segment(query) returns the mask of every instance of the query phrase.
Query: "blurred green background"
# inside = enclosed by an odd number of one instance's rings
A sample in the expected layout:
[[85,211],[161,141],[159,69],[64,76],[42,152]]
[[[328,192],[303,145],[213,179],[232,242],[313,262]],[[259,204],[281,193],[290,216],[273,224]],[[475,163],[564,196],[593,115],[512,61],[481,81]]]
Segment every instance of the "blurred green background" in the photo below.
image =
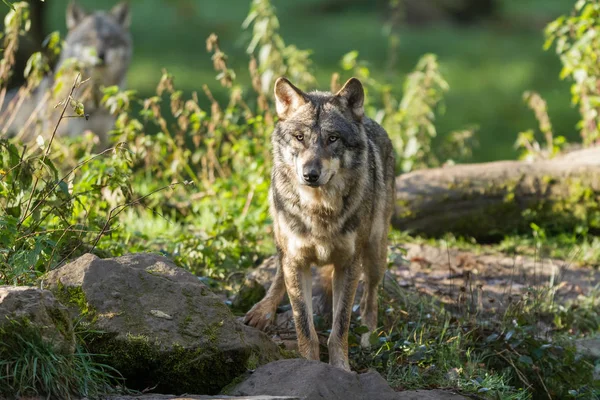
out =
[[[570,140],[578,140],[576,129],[577,113],[570,103],[569,83],[559,80],[560,62],[553,50],[543,51],[543,29],[548,22],[562,14],[569,14],[575,0],[497,0],[494,12],[490,15],[475,16],[468,22],[450,18],[407,17],[399,26],[400,42],[397,63],[391,72],[387,72],[388,42],[384,28],[390,14],[386,0],[271,0],[278,12],[282,34],[287,44],[294,44],[303,49],[311,49],[319,88],[328,89],[331,73],[341,70],[339,61],[346,52],[357,49],[360,58],[370,62],[373,76],[379,78],[386,77],[398,95],[402,93],[402,82],[422,54],[430,52],[438,55],[442,71],[450,86],[445,103],[445,112],[437,119],[438,143],[451,131],[476,126],[479,145],[472,154],[476,162],[518,157],[514,145],[518,132],[538,126],[534,117],[521,98],[525,90],[536,90],[547,100],[555,134],[565,136]],[[250,6],[250,0],[132,0],[132,32],[134,40],[134,59],[128,75],[128,87],[137,90],[143,96],[151,96],[164,68],[175,75],[177,86],[187,92],[200,91],[205,82],[220,96],[211,60],[205,49],[205,40],[212,31],[219,35],[222,49],[228,54],[230,66],[235,70],[241,82],[248,82],[248,58],[245,51],[249,36],[240,28]],[[67,0],[47,1],[46,31],[58,30],[65,34],[64,16]],[[87,10],[111,7],[116,1],[82,1]]]

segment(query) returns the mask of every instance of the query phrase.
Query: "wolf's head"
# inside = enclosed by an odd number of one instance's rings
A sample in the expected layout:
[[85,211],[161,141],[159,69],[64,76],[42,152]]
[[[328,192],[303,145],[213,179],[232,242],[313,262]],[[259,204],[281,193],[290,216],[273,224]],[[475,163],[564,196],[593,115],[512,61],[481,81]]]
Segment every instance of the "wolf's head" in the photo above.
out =
[[70,58],[74,58],[81,62],[89,68],[89,76],[97,83],[105,86],[122,84],[132,56],[132,39],[129,31],[130,17],[128,3],[121,3],[112,8],[109,12],[97,11],[88,13],[73,0],[68,5],[66,19],[68,30],[64,48],[61,57],[63,61]]
[[284,78],[279,78],[275,84],[276,111],[279,117],[279,122],[272,138],[275,162],[292,168],[299,184],[314,187],[320,187],[329,183],[335,175],[343,170],[350,171],[363,161],[361,156],[367,145],[366,136],[362,128],[364,93],[362,85],[357,78],[350,79],[337,94],[326,92],[304,93]]

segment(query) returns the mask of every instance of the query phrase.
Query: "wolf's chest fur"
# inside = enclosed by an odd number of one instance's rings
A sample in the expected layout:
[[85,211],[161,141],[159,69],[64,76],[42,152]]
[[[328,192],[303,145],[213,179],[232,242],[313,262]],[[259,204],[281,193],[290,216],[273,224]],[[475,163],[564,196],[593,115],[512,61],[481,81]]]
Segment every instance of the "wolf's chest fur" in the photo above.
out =
[[308,258],[321,264],[326,264],[341,254],[347,255],[355,253],[357,234],[356,230],[344,231],[344,225],[348,217],[344,212],[344,205],[343,196],[334,190],[326,190],[329,188],[313,188],[299,187],[296,193],[296,205],[289,207],[294,203],[289,203],[286,211],[276,209],[273,213],[276,219],[276,235],[282,243],[280,244],[290,256]]

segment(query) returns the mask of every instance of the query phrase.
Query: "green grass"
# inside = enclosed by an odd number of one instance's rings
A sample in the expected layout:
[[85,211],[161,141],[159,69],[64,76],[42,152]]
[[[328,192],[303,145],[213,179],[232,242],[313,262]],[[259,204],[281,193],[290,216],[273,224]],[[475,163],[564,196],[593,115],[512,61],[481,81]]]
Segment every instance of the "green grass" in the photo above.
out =
[[[68,399],[81,396],[95,398],[102,394],[113,392],[119,383],[118,372],[110,367],[99,362],[78,343],[73,353],[58,349],[51,343],[41,338],[39,329],[27,321],[11,321],[0,328],[0,390],[0,395],[8,398],[32,396],[45,396],[49,398]],[[80,336],[86,332],[78,332]]]
[[[597,290],[565,306],[557,305],[550,290],[536,292],[516,302],[505,311],[496,315],[476,314],[474,305],[459,307],[465,311],[449,312],[429,297],[400,289],[394,297],[384,293],[380,298],[379,332],[370,339],[374,349],[367,352],[357,347],[358,337],[361,331],[357,324],[352,328],[350,353],[353,369],[376,368],[385,377],[392,387],[399,389],[454,388],[466,394],[472,394],[484,399],[564,399],[568,398],[597,399],[600,394],[600,382],[593,378],[594,360],[584,358],[576,352],[574,339],[580,335],[597,334],[600,324],[597,308]],[[552,335],[542,333],[550,324]],[[477,300],[466,298],[467,303]]]
[[[577,114],[570,104],[569,84],[558,80],[560,62],[553,52],[543,52],[543,24],[562,13],[568,13],[572,5],[570,1],[504,0],[501,4],[501,14],[499,20],[487,21],[468,27],[439,23],[423,26],[407,26],[402,29],[398,64],[390,76],[395,92],[400,94],[404,77],[414,66],[421,55],[429,52],[438,53],[442,71],[451,87],[446,100],[446,112],[437,121],[440,139],[451,131],[473,126],[478,127],[479,148],[474,151],[473,161],[486,161],[516,157],[517,153],[513,146],[518,132],[537,126],[535,119],[522,100],[522,93],[527,90],[537,90],[547,99],[555,131],[571,140],[579,139],[575,129]],[[176,84],[185,91],[200,90],[205,82],[216,88],[212,64],[205,50],[205,39],[212,31],[219,35],[223,50],[229,55],[231,66],[238,72],[241,82],[248,82],[244,35],[240,27],[250,3],[237,0],[195,0],[191,11],[184,12],[162,0],[133,1],[133,32],[135,47],[134,59],[127,84],[145,96],[152,94],[164,66],[177,77]],[[309,6],[318,2],[314,0],[294,2],[274,0],[273,4],[278,8],[282,34],[287,43],[312,50],[319,88],[327,88],[331,72],[340,71],[339,59],[350,50],[358,50],[361,58],[371,62],[373,76],[383,76],[387,58],[387,42],[382,30],[385,16],[381,9],[367,6],[355,6],[338,13],[318,13]],[[55,0],[50,5],[50,28],[64,31],[64,8],[67,0]],[[81,1],[89,9],[93,9],[95,1]],[[216,89],[218,97],[223,98],[224,92]]]

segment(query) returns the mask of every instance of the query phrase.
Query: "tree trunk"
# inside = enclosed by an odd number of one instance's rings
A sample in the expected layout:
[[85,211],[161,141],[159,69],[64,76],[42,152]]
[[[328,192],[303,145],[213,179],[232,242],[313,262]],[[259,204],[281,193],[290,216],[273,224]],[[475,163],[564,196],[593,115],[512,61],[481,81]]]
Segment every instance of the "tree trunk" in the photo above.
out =
[[506,161],[478,164],[471,164],[411,172],[396,178],[396,206],[392,226],[407,232],[435,237],[450,232],[457,235],[468,236],[484,241],[501,239],[505,235],[520,232],[531,232],[531,222],[551,232],[565,232],[579,226],[594,231],[600,230],[600,147],[575,151],[553,159],[533,162],[517,161]]
[[[25,80],[23,73],[26,67],[27,62],[32,54],[40,50],[46,35],[46,23],[48,8],[48,1],[30,0],[30,10],[31,28],[27,35],[20,38],[19,47],[16,56],[16,62],[13,68],[13,74],[9,84],[9,88],[14,88],[19,87],[24,84]],[[4,4],[0,4],[0,7],[7,9]]]
[[30,8],[31,26],[30,33],[32,40],[35,45],[39,47],[42,43],[47,33],[46,24],[46,19],[48,8],[46,1],[32,0],[34,1],[30,1]]

